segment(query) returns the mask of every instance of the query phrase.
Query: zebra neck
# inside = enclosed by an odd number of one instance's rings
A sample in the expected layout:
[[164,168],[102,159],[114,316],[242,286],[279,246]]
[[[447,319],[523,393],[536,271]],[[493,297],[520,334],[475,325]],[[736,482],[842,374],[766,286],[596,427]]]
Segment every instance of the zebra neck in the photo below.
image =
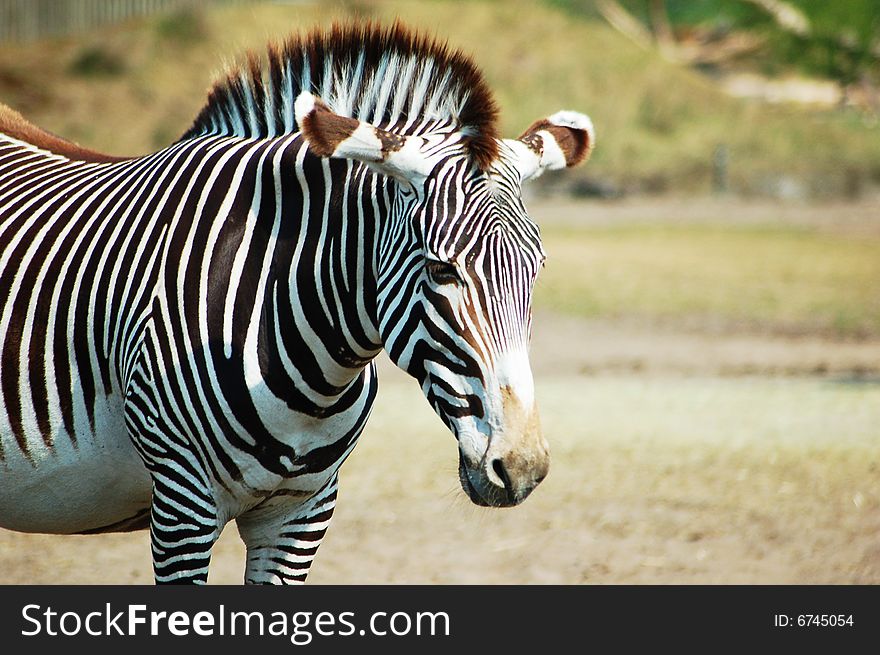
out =
[[294,170],[279,169],[281,185],[281,227],[272,265],[275,281],[270,322],[264,328],[265,343],[274,344],[270,359],[281,363],[287,359],[323,378],[325,395],[330,396],[343,390],[381,350],[376,314],[376,246],[379,227],[387,214],[390,203],[387,181],[362,166],[340,161],[321,160],[308,155],[304,144],[296,139],[294,157],[285,161],[295,161]]

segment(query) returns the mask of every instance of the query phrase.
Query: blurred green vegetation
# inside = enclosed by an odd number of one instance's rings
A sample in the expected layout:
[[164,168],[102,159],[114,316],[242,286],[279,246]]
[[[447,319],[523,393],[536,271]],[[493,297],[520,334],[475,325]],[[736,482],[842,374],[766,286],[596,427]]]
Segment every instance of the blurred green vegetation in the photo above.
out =
[[192,45],[206,38],[207,34],[207,28],[205,20],[204,11],[194,7],[187,7],[161,16],[157,19],[155,28],[158,35],[170,42]]
[[669,191],[705,193],[712,190],[713,154],[723,144],[728,154],[728,186],[734,193],[772,195],[793,187],[800,196],[858,195],[880,184],[880,128],[852,109],[815,110],[793,105],[772,106],[728,97],[707,77],[636,46],[593,13],[575,16],[553,0],[539,3],[516,0],[432,1],[362,0],[356,3],[287,5],[264,3],[203,9],[127,22],[81,35],[18,46],[0,45],[0,99],[43,127],[94,148],[116,154],[140,154],[158,149],[185,131],[203,103],[207,89],[228,63],[238,61],[246,49],[263,52],[268,39],[282,39],[293,31],[352,17],[389,21],[395,18],[434,34],[472,55],[487,77],[500,102],[504,134],[514,136],[535,119],[566,107],[590,113],[598,130],[598,146],[589,165],[556,178],[577,189],[594,189],[580,180],[599,181],[614,192]]
[[[647,27],[653,25],[652,7],[661,6],[673,30],[680,33],[686,33],[696,28],[712,31],[717,35],[738,31],[760,37],[761,45],[744,58],[767,74],[777,74],[792,71],[829,78],[847,84],[856,81],[862,75],[869,75],[880,82],[880,4],[875,0],[784,0],[782,4],[800,13],[807,22],[808,30],[802,33],[780,25],[763,3],[746,0],[644,0],[620,0],[620,4]],[[546,0],[551,4],[565,9],[572,15],[596,19],[596,0]]]
[[82,77],[99,77],[104,76],[111,77],[123,74],[125,70],[124,59],[117,54],[109,51],[97,44],[85,47],[73,58],[68,67],[68,72],[72,75]]

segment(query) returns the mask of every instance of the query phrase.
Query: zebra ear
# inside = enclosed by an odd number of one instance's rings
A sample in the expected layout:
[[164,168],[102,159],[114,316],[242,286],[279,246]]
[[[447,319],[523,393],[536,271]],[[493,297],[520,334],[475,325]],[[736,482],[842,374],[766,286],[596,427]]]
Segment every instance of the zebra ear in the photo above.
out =
[[571,111],[560,111],[550,117],[536,121],[518,139],[509,143],[519,155],[521,172],[524,180],[536,178],[545,170],[556,170],[577,165],[588,159],[595,145],[595,132],[592,122],[587,115]]
[[297,124],[311,151],[318,156],[360,161],[381,173],[410,183],[428,175],[430,168],[427,159],[420,150],[424,142],[420,137],[399,135],[353,118],[336,114],[320,99],[308,92],[302,92],[297,98],[294,107]]

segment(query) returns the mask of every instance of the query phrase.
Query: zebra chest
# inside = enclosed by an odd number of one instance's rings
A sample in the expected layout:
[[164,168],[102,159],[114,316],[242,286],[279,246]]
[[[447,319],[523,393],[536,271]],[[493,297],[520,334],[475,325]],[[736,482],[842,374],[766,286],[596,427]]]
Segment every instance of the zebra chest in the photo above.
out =
[[281,486],[291,483],[299,488],[308,488],[308,481],[312,480],[315,488],[322,486],[327,477],[335,473],[353,448],[367,421],[375,398],[376,388],[375,372],[370,366],[334,406],[316,415],[292,409],[273,395],[256,393],[251,398],[256,414],[261,417],[260,424],[248,435],[254,441],[253,449],[243,449],[240,454],[242,466],[263,471],[267,483],[278,477]]
[[[363,369],[337,398],[320,405],[311,397],[299,404],[282,395],[265,380],[211,375],[159,375],[155,360],[145,357],[132,378],[127,396],[126,421],[140,452],[151,469],[189,469],[197,462],[201,472],[193,474],[204,478],[228,503],[228,513],[234,515],[239,507],[281,490],[307,494],[321,488],[336,472],[353,447],[366,422],[376,394],[376,378],[372,365]],[[299,390],[295,396],[305,396],[307,391]]]
[[277,408],[272,437],[263,435],[258,439],[249,434],[250,445],[226,450],[222,455],[228,459],[225,471],[220,474],[226,479],[214,479],[213,492],[222,524],[258,506],[264,507],[268,505],[294,507],[307,502],[333,480],[342,464],[354,448],[366,422],[372,402],[374,385],[366,385],[363,403],[356,403],[346,410],[327,417],[316,417]]

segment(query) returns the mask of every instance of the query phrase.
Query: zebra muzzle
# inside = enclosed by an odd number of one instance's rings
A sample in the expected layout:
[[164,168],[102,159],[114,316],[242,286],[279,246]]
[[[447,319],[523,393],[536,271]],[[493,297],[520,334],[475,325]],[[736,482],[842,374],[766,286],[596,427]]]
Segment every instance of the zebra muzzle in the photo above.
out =
[[491,436],[485,455],[477,466],[469,466],[463,455],[460,459],[459,474],[463,489],[474,503],[481,506],[508,507],[517,505],[523,501],[548,474],[550,461],[549,446],[541,431],[537,409],[513,416],[506,427]]

